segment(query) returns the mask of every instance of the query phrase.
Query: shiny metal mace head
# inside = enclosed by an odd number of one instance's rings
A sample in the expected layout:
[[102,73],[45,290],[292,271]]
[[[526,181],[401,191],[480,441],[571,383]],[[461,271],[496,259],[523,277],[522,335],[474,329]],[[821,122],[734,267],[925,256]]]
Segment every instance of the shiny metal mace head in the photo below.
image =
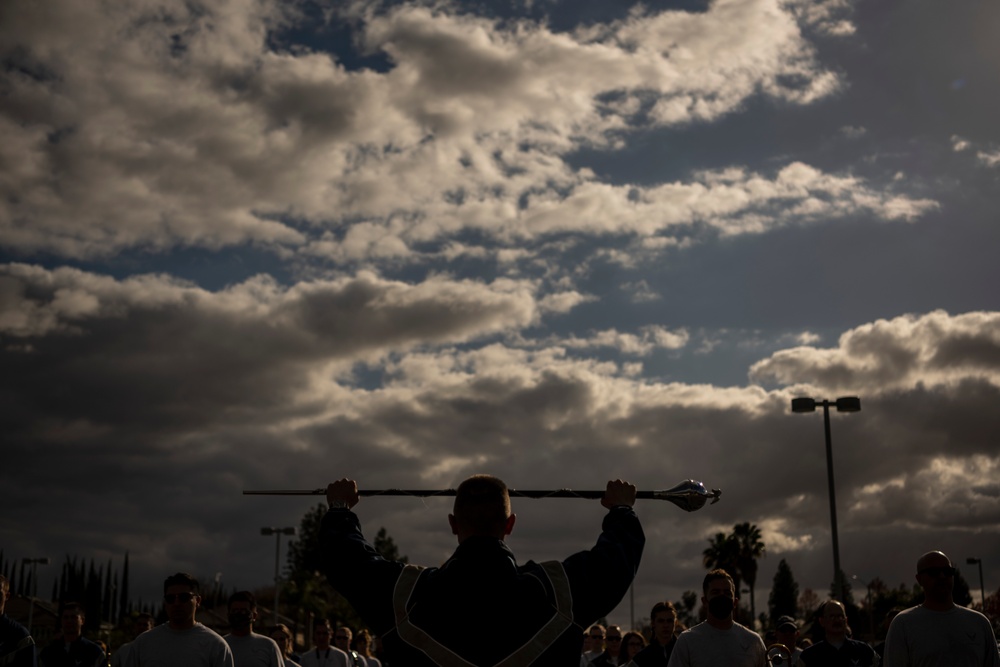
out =
[[712,504],[718,502],[722,492],[718,489],[708,491],[702,482],[688,479],[669,489],[654,492],[654,498],[670,501],[685,511],[691,512],[702,508],[706,503],[708,499],[712,499]]

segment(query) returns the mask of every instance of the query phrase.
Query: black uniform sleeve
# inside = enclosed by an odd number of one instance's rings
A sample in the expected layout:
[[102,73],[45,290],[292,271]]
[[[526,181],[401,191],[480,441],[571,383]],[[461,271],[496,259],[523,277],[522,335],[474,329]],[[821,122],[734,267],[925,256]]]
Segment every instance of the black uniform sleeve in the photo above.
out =
[[573,597],[574,621],[583,627],[587,627],[612,611],[620,602],[628,590],[638,569],[645,540],[644,534],[637,516],[631,507],[621,506],[609,510],[603,521],[603,531],[592,549],[572,555],[563,562],[570,584]]
[[346,598],[371,629],[378,634],[382,634],[394,627],[392,600],[393,588],[405,564],[386,560],[364,538],[357,515],[350,510],[332,509],[324,517],[321,525],[320,540],[327,577],[333,587]]

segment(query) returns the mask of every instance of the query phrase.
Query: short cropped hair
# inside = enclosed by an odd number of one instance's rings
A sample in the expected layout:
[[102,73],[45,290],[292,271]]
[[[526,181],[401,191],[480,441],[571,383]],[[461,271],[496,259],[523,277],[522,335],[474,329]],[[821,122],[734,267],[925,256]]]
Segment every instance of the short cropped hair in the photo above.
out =
[[253,593],[249,591],[238,591],[231,595],[228,601],[227,608],[231,606],[234,602],[248,602],[252,610],[256,610],[257,606],[255,597]]
[[199,581],[190,574],[178,572],[166,578],[163,585],[164,594],[170,586],[181,585],[190,587],[192,592],[196,594],[199,592]]
[[86,618],[86,611],[83,605],[74,601],[68,601],[61,604],[60,616],[67,611],[74,612],[82,618]]
[[511,511],[508,489],[503,481],[493,475],[477,474],[462,482],[457,489],[454,507],[454,516],[461,525],[472,532],[482,534],[490,534],[503,531],[504,525],[510,515]]
[[706,595],[711,582],[720,579],[724,579],[728,581],[731,589],[735,592],[735,583],[731,575],[723,569],[717,568],[718,569],[711,570],[705,577],[703,581],[703,594]]
[[671,601],[661,601],[654,604],[650,613],[650,618],[651,622],[655,620],[656,614],[666,611],[673,613],[675,617],[677,616],[676,607]]

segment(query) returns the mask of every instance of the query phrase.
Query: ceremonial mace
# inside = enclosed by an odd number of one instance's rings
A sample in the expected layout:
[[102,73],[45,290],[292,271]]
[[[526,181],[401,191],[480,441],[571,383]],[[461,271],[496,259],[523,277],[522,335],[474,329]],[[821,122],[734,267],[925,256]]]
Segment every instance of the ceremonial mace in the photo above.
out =
[[[695,480],[686,480],[669,489],[656,491],[637,491],[636,499],[645,499],[666,500],[689,512],[697,510],[704,506],[708,500],[712,499],[711,505],[718,502],[722,492],[718,489],[707,490],[703,483]],[[507,489],[510,497],[545,498],[575,498],[598,499],[603,498],[605,490],[573,490],[569,489],[547,490],[525,490]],[[363,497],[382,496],[447,497],[456,495],[456,489],[421,490],[383,489],[385,490],[359,490],[359,495]],[[243,495],[326,496],[326,488],[309,490],[244,490]]]

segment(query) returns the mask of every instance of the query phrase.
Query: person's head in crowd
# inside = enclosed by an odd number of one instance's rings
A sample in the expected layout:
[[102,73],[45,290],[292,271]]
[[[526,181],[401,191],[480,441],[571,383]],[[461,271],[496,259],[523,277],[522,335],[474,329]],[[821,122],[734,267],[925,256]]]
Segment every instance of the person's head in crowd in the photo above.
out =
[[284,624],[279,623],[270,631],[270,636],[278,645],[282,652],[283,656],[290,656],[293,652],[294,644],[293,639],[293,635],[290,629]]
[[836,600],[829,600],[822,606],[819,618],[819,622],[825,633],[825,638],[828,643],[834,643],[841,642],[847,637],[848,631],[848,627],[845,606],[840,602]]
[[367,629],[361,628],[356,634],[352,642],[352,648],[361,655],[367,657],[373,656],[373,643],[371,634]]
[[80,638],[86,618],[85,611],[82,605],[76,602],[67,602],[62,605],[60,616],[62,635],[65,642],[73,642]]
[[346,626],[338,626],[334,635],[334,643],[337,648],[349,653],[351,650],[351,643],[353,636],[352,630]]
[[136,616],[132,623],[133,638],[138,636],[148,631],[154,627],[155,623],[155,619],[150,613],[142,612]]
[[897,606],[889,610],[882,622],[879,629],[880,636],[885,637],[892,622],[892,620],[905,608]]
[[250,634],[257,619],[257,605],[255,597],[251,591],[239,591],[232,594],[229,599],[227,608],[228,618],[232,633],[237,636],[245,636]]
[[783,645],[793,651],[796,649],[799,632],[799,628],[794,618],[786,615],[778,618],[774,633],[775,642]]
[[494,537],[502,540],[512,532],[516,517],[511,511],[508,489],[503,481],[492,475],[481,474],[472,476],[461,483],[457,489],[453,512],[448,518],[453,533],[457,536],[459,543],[472,536]]
[[329,621],[325,619],[317,619],[314,624],[313,633],[313,639],[317,648],[324,650],[330,647],[333,636],[332,629]]
[[953,594],[956,571],[948,557],[942,551],[932,551],[926,553],[918,559],[916,579],[924,592],[924,599],[923,606],[936,611],[947,611],[953,606]]
[[703,594],[702,601],[708,609],[708,621],[710,625],[728,626],[733,622],[733,613],[738,602],[735,592],[735,585],[731,576],[724,569],[714,569],[707,574],[703,580]]
[[654,641],[665,647],[673,639],[677,617],[676,609],[673,603],[669,601],[662,601],[657,603],[652,607],[650,615],[652,628],[651,631],[652,636],[651,641]]
[[590,653],[600,653],[604,651],[605,629],[601,624],[595,624],[589,627],[587,633],[591,643]]
[[620,626],[614,625],[609,625],[606,630],[605,639],[606,652],[610,655],[618,655],[622,638],[622,632]]
[[194,577],[186,573],[177,573],[166,578],[163,585],[164,593],[164,600],[169,627],[176,630],[194,627],[196,611],[201,602],[201,598],[199,594],[199,583]]
[[635,655],[645,648],[647,644],[645,638],[639,633],[630,631],[624,634],[622,639],[620,651],[618,657],[618,665],[625,665],[633,659]]

